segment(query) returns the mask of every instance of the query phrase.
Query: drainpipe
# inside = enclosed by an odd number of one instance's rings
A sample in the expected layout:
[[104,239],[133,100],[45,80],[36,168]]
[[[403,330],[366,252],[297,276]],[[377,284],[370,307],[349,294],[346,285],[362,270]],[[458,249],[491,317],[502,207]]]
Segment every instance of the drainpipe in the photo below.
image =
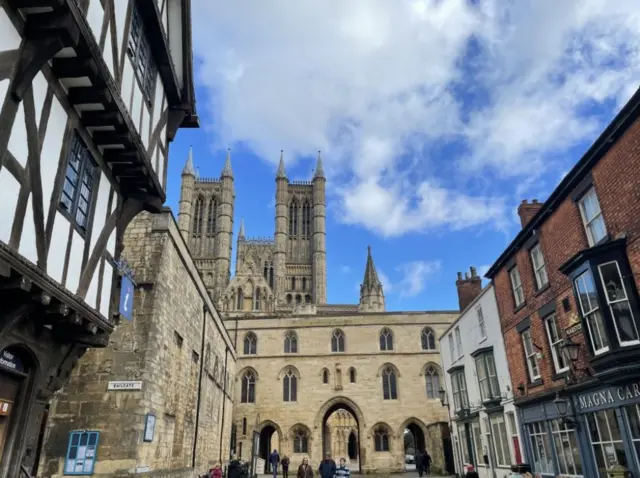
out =
[[219,459],[220,463],[222,463],[222,458],[223,438],[225,422],[225,412],[227,396],[226,397],[227,375],[227,370],[228,356],[229,350],[227,347],[225,352],[224,375],[225,378],[223,388],[223,396],[222,417],[222,421],[220,429],[220,436]]
[[202,336],[200,358],[200,367],[199,374],[197,399],[196,408],[196,414],[194,438],[192,453],[192,468],[196,468],[196,456],[198,440],[201,395],[202,393],[203,372],[205,359],[204,355],[205,351],[206,323],[206,306],[203,304]]

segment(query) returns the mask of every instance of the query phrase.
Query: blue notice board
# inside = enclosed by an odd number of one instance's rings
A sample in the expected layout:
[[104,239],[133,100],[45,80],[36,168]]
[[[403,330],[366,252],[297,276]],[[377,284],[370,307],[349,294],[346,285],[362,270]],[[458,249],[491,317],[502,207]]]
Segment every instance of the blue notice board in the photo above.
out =
[[99,439],[99,431],[74,431],[70,433],[64,469],[64,475],[92,475],[94,470],[96,455]]
[[119,313],[128,320],[131,321],[133,316],[133,307],[134,289],[133,284],[131,280],[128,276],[124,275],[121,279],[121,290],[119,308]]

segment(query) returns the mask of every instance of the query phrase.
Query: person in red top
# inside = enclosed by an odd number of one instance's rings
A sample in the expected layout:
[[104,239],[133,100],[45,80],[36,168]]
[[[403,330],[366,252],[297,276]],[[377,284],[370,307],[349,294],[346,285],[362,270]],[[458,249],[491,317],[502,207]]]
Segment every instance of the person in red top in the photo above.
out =
[[221,465],[220,463],[216,463],[209,473],[211,478],[222,478],[222,470]]
[[479,475],[475,470],[473,466],[474,465],[468,465],[467,468],[467,473],[465,474],[465,478],[479,478]]

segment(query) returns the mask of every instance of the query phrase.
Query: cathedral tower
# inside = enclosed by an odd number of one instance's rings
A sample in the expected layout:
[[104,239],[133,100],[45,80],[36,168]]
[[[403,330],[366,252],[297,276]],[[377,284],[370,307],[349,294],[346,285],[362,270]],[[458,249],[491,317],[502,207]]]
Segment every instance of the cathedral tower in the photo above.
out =
[[358,310],[361,312],[385,312],[385,301],[382,284],[378,277],[371,253],[371,248],[369,245],[367,259],[363,283],[361,284],[360,293],[360,300]]
[[190,149],[188,158],[182,173],[181,189],[178,220],[179,228],[187,244],[211,297],[216,300],[226,287],[230,279],[231,248],[233,225],[233,212],[235,196],[233,175],[231,164],[230,152],[228,152],[220,178],[202,178],[194,171],[192,150]]

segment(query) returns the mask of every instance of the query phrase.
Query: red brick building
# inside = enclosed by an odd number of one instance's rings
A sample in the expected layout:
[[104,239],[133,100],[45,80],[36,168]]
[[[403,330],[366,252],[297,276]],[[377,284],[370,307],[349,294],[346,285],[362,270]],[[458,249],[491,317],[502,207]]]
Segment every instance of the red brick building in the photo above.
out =
[[523,228],[486,275],[494,283],[513,386],[517,399],[528,461],[535,471],[545,474],[593,477],[607,476],[604,470],[616,464],[626,467],[640,477],[640,314],[638,296],[640,268],[640,94],[639,90],[544,203],[523,201],[518,210]]

